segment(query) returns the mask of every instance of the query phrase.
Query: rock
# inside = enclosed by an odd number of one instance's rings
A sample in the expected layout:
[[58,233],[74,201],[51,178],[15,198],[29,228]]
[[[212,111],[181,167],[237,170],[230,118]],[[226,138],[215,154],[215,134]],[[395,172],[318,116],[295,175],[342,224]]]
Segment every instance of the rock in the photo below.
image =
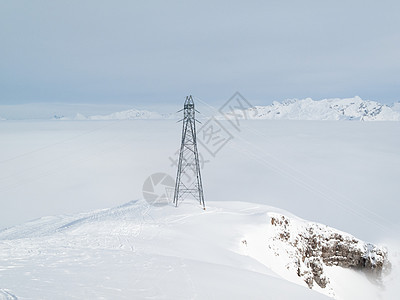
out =
[[301,277],[310,289],[316,284],[323,289],[329,287],[329,280],[324,271],[324,266],[337,266],[345,268],[350,268],[366,272],[375,282],[379,283],[383,272],[390,271],[391,264],[388,260],[388,254],[386,249],[369,243],[366,243],[350,235],[320,224],[314,223],[306,223],[301,226],[292,223],[291,219],[283,215],[277,214],[271,215],[271,224],[275,231],[272,239],[276,241],[278,240],[287,244],[295,261],[294,266],[287,266],[296,272],[297,276]]

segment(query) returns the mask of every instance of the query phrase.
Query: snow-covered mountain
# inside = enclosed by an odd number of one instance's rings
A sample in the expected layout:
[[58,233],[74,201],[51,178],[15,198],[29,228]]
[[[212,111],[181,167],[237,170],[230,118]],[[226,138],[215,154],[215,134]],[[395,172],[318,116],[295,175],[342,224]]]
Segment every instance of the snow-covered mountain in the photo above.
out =
[[291,120],[351,120],[374,121],[400,121],[400,113],[397,103],[391,107],[374,101],[364,100],[357,96],[353,98],[338,98],[315,101],[310,98],[299,100],[295,99],[282,102],[275,102],[271,105],[265,106],[255,106],[244,111],[236,110],[233,113],[225,115],[229,118],[236,117],[254,119],[272,119],[276,120],[280,119]]
[[175,117],[174,114],[163,114],[156,112],[145,110],[131,109],[104,115],[92,115],[86,116],[81,113],[77,113],[75,117],[73,118],[55,115],[53,118],[55,120],[95,120],[99,121],[116,120],[139,120],[162,119],[170,119]]
[[[0,299],[29,298],[37,299],[92,298],[123,299],[161,298],[172,299],[206,298],[223,299],[260,299],[267,296],[276,299],[325,299],[324,294],[339,299],[356,299],[348,294],[356,289],[359,299],[386,298],[392,292],[391,278],[386,275],[379,278],[381,284],[389,283],[383,291],[379,285],[370,282],[366,271],[375,268],[380,271],[388,262],[386,250],[362,242],[349,235],[325,226],[304,221],[285,211],[267,206],[240,202],[214,202],[204,211],[194,203],[184,202],[178,208],[168,205],[155,207],[140,199],[115,208],[67,216],[46,217],[0,231]],[[333,252],[338,246],[342,251],[349,250],[354,256],[339,257],[341,264],[326,262],[336,257],[334,253],[327,257],[327,251],[318,253],[318,244],[323,248],[331,242]],[[356,254],[363,258],[364,265],[353,268],[345,263],[357,259]],[[315,235],[309,233],[312,228],[317,229]],[[320,273],[316,275],[317,261]],[[340,243],[348,240],[354,244]],[[326,285],[319,284],[323,278]],[[319,283],[313,287],[312,281]]]
[[[306,120],[350,120],[373,121],[400,121],[400,103],[396,103],[391,106],[388,106],[375,101],[364,100],[357,96],[353,98],[342,98],[327,99],[315,101],[310,98],[299,100],[295,99],[291,99],[281,102],[274,101],[272,105],[264,106],[257,106],[244,110],[236,109],[232,112],[218,117],[220,120],[225,117],[232,118],[236,117],[253,119],[265,119]],[[162,114],[155,112],[131,109],[106,115],[97,115],[86,117],[82,115],[78,114],[75,119],[102,120],[121,120],[144,119],[168,119],[177,118],[177,115],[171,114]]]
[[[296,100],[291,99],[280,102],[273,102],[273,104],[265,106],[257,106],[249,108],[244,111],[239,109],[232,110],[223,116],[219,115],[216,108],[206,114],[203,110],[203,115],[197,115],[201,118],[206,118],[212,115],[220,119],[231,118],[261,119],[288,120],[329,120],[398,121],[400,120],[400,101],[390,105],[385,105],[375,101],[364,100],[357,96],[353,98],[339,98],[327,99],[315,101],[310,98],[300,100]],[[0,105],[0,120],[46,120],[50,119],[57,120],[127,120],[150,119],[181,119],[181,114],[175,114],[176,107],[164,107],[162,112],[150,109],[135,109],[128,106],[130,105],[113,105],[105,106],[99,105],[69,104],[52,104],[37,103],[39,104],[19,105]]]
[[122,112],[117,112],[107,115],[96,115],[87,117],[87,119],[92,120],[124,120],[145,119],[167,119],[173,117],[173,114],[161,114],[161,113],[144,110],[143,110],[129,109],[131,110],[120,111]]
[[400,113],[400,102],[396,102],[391,106],[392,110],[394,110],[396,112]]

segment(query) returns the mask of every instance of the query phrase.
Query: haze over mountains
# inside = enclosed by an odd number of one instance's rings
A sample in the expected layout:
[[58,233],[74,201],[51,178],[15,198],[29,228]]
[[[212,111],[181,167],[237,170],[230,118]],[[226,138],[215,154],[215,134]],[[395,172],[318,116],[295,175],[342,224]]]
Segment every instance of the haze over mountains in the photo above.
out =
[[[400,121],[400,102],[396,102],[389,106],[376,101],[364,100],[357,96],[350,98],[336,98],[319,100],[317,101],[310,98],[302,99],[290,99],[280,102],[274,101],[271,105],[261,106],[255,106],[244,111],[240,108],[236,107],[230,107],[231,111],[226,114],[225,117],[237,117],[249,119],[298,120],[346,120],[369,121]],[[175,113],[175,108],[169,109],[143,109],[133,108],[128,105],[101,105],[67,104],[48,105],[44,104],[28,104],[24,105],[14,105],[0,106],[0,120],[46,119],[67,120],[123,120],[146,119],[178,119],[179,115]]]

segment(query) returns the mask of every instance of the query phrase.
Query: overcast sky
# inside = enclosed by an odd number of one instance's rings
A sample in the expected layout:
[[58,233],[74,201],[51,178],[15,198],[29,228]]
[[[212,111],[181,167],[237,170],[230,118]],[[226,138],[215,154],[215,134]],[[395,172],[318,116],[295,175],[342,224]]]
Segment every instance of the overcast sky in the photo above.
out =
[[268,104],[275,100],[310,97],[314,99],[361,96],[362,98],[389,103],[400,100],[400,1],[283,1],[37,1],[0,1],[0,104],[44,102],[115,103],[139,105],[145,103],[167,103],[180,102],[190,93],[211,103],[221,103],[238,90],[254,104]]

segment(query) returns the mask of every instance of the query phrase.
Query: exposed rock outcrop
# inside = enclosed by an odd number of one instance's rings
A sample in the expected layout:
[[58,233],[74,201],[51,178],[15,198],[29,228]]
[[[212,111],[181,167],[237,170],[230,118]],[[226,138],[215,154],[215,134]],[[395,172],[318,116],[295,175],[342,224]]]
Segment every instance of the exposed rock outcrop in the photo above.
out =
[[288,269],[292,269],[305,281],[309,288],[313,287],[315,283],[322,288],[329,288],[329,279],[325,273],[325,266],[337,266],[345,268],[350,268],[365,271],[374,280],[379,283],[382,273],[386,272],[390,270],[390,263],[388,260],[387,250],[369,243],[366,243],[350,235],[321,224],[313,223],[300,224],[283,215],[277,214],[271,214],[271,222],[274,233],[272,238],[275,246],[277,241],[287,245],[286,250],[293,260],[293,264],[287,266]]

